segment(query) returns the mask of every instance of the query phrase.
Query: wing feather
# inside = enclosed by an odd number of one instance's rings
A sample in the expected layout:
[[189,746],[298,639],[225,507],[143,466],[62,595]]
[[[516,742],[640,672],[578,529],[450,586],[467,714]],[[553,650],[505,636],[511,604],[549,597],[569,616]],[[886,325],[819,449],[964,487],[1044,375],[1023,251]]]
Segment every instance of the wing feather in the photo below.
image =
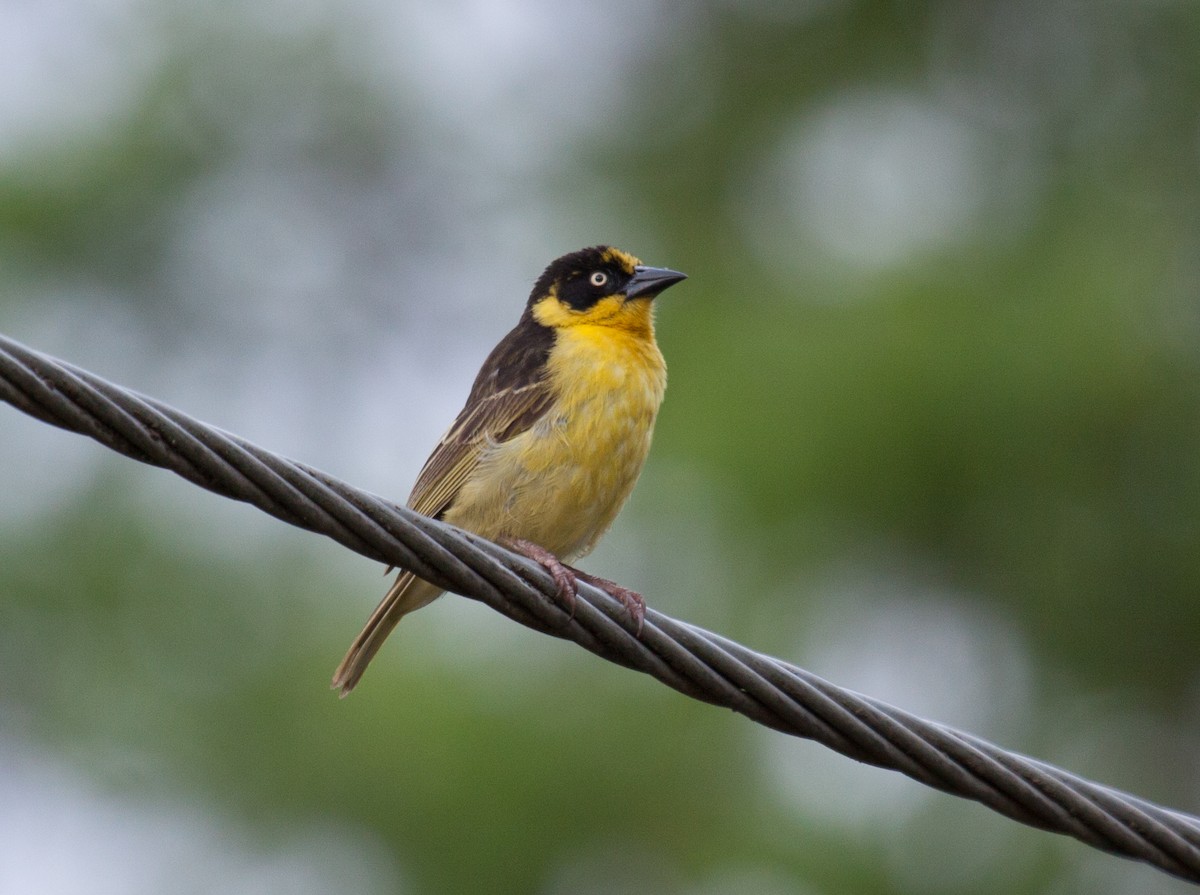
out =
[[496,347],[479,372],[465,406],[429,458],[418,477],[408,502],[411,508],[426,515],[438,517],[445,513],[477,465],[483,448],[490,443],[503,443],[529,429],[552,406],[554,395],[546,376],[546,360],[553,342],[553,332],[526,316]]

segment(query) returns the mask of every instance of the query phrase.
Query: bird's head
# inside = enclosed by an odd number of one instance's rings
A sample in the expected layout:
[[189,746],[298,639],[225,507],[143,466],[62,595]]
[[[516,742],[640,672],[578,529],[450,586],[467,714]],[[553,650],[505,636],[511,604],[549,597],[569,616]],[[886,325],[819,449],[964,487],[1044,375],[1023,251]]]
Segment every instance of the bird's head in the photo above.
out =
[[652,299],[668,287],[686,278],[685,274],[669,269],[644,266],[636,257],[610,246],[596,246],[565,255],[550,263],[538,279],[530,296],[527,311],[536,322],[553,329],[583,324],[599,325],[648,332],[652,324]]

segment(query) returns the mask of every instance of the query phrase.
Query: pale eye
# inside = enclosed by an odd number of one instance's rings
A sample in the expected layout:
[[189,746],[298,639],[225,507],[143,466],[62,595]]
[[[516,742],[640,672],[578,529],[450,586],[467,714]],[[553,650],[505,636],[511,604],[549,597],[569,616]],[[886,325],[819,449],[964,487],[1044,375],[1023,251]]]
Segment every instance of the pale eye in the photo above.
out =
[[608,274],[602,271],[594,271],[591,275],[589,279],[590,284],[595,287],[602,287],[606,285],[609,279]]

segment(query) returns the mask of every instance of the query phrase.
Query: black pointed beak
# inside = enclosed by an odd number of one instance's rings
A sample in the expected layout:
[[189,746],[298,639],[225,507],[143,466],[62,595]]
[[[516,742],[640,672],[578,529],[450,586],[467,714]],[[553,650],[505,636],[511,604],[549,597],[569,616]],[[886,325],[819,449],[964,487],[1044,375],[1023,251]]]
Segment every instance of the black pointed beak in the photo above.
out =
[[634,275],[628,282],[625,289],[625,298],[647,297],[652,298],[670,286],[687,278],[686,274],[666,268],[658,268],[639,265],[635,269]]

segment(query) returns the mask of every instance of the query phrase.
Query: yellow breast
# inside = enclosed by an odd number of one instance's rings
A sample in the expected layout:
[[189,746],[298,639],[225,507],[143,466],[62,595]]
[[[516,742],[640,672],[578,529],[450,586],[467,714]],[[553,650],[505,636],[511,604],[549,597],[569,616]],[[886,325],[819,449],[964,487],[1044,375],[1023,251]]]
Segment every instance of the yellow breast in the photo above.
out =
[[475,473],[463,488],[446,518],[490,538],[509,536],[534,541],[567,561],[586,554],[611,524],[637,480],[649,450],[654,421],[665,390],[667,369],[651,334],[601,325],[580,325],[558,330],[547,370],[556,392],[554,404],[532,428],[508,442],[487,448]]

